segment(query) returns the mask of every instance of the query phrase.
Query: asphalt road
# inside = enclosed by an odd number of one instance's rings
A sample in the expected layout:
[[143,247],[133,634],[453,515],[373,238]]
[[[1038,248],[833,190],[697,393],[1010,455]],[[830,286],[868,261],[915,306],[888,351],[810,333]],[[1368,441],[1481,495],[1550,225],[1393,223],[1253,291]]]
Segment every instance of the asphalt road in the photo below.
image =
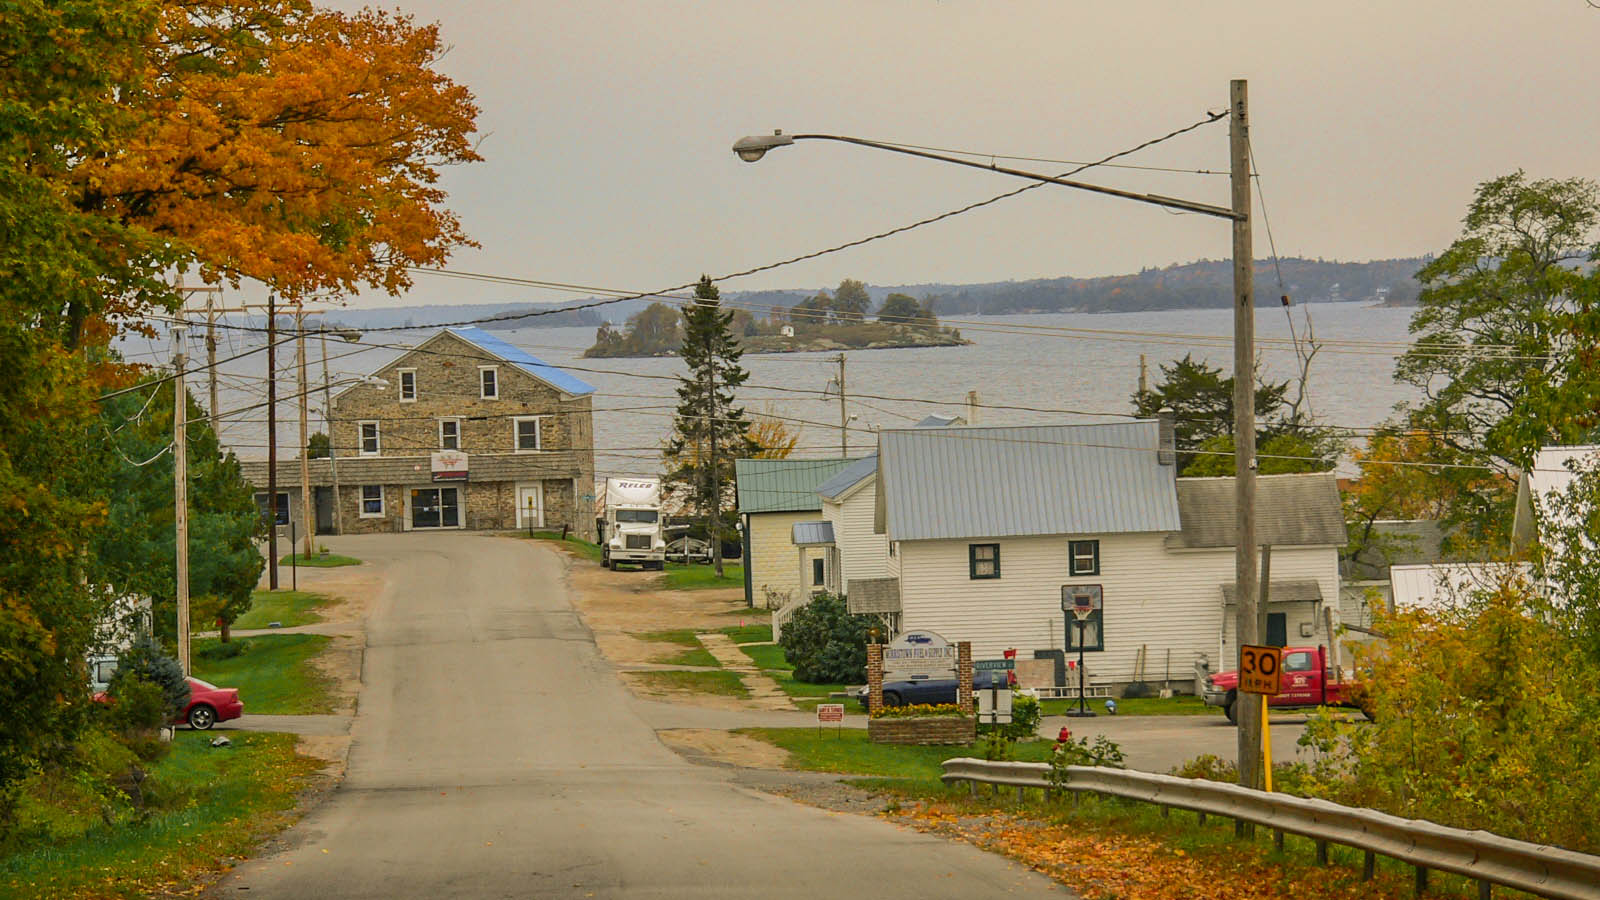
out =
[[651,727],[640,718],[567,600],[559,559],[535,543],[468,535],[412,534],[340,539],[341,549],[386,568],[390,586],[369,619],[361,696],[346,781],[286,835],[283,848],[238,867],[215,887],[214,896],[269,898],[717,897],[964,898],[1002,894],[1067,896],[1057,885],[998,856],[869,818],[823,811],[735,785],[730,771],[688,764],[658,742]]

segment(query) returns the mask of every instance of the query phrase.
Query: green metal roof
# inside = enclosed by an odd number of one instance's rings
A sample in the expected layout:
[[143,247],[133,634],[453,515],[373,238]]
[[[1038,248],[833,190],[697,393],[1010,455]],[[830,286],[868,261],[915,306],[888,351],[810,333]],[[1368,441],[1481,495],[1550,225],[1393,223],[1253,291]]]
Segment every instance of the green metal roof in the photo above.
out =
[[750,513],[813,511],[822,509],[817,487],[859,459],[738,459],[736,463],[736,478],[739,513]]

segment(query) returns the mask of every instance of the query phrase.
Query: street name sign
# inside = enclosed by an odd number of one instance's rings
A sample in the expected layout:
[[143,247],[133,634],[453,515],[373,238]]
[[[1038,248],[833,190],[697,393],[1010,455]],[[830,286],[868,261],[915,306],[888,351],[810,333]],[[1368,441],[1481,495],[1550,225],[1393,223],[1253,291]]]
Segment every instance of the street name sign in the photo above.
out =
[[1275,696],[1281,691],[1281,648],[1269,646],[1242,645],[1238,691],[1245,693]]

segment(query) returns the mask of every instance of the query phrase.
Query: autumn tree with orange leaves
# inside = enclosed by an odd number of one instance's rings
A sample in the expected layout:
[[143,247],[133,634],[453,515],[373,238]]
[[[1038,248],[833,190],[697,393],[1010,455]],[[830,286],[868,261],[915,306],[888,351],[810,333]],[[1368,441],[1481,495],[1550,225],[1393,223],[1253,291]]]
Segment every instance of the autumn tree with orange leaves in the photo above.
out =
[[477,111],[469,92],[436,69],[445,49],[437,28],[391,12],[323,10],[304,0],[16,0],[0,9],[0,361],[0,648],[0,838],[20,779],[63,750],[84,720],[83,657],[99,612],[84,584],[118,588],[91,550],[131,464],[108,452],[113,436],[101,419],[96,398],[149,375],[115,360],[108,349],[117,332],[177,306],[173,270],[195,272],[208,282],[258,281],[291,301],[321,292],[406,289],[410,267],[437,265],[467,240],[438,183],[441,167],[478,160],[472,139]]

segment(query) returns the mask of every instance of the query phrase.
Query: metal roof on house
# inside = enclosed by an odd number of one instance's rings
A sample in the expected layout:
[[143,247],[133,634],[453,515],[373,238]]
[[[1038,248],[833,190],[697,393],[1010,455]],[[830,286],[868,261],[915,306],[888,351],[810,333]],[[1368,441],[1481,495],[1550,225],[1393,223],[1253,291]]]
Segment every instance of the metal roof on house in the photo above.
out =
[[951,416],[931,414],[916,423],[913,427],[920,428],[933,428],[957,426],[966,424],[965,418],[958,416]]
[[[1334,473],[1308,473],[1258,476],[1257,481],[1257,542],[1262,545],[1283,546],[1342,546],[1347,543],[1346,528]],[[1181,533],[1168,537],[1167,545],[1175,549],[1232,548],[1235,544],[1236,525],[1235,480],[1231,477],[1177,479],[1177,499],[1182,521]]]
[[526,351],[478,327],[449,327],[449,332],[514,365],[528,374],[570,395],[581,396],[591,394],[597,389],[581,379],[560,368],[544,362]]
[[1150,419],[1124,423],[1073,425],[899,429],[880,432],[878,493],[883,531],[893,540],[1179,531],[1174,467],[1157,461],[1158,423]]
[[1534,576],[1531,565],[1524,563],[1443,563],[1439,564],[1397,565],[1389,568],[1393,601],[1396,609],[1424,609],[1438,612],[1469,606],[1476,602],[1476,594],[1493,591],[1504,582],[1531,582]]
[[1513,536],[1518,546],[1526,545],[1536,538],[1535,513],[1544,518],[1557,517],[1565,524],[1573,524],[1569,513],[1552,508],[1551,498],[1565,494],[1577,477],[1577,472],[1588,466],[1600,461],[1600,445],[1545,446],[1537,452],[1533,467],[1520,475],[1513,524]]
[[855,459],[739,459],[734,462],[739,513],[793,512],[821,510],[821,502],[817,495],[818,487],[841,470],[861,460]]
[[828,545],[833,545],[835,540],[832,522],[827,521],[795,523],[792,527],[792,543],[797,547]]
[[829,500],[837,500],[866,479],[874,476],[877,471],[877,456],[874,454],[855,461],[845,467],[817,487],[816,493],[823,498]]

